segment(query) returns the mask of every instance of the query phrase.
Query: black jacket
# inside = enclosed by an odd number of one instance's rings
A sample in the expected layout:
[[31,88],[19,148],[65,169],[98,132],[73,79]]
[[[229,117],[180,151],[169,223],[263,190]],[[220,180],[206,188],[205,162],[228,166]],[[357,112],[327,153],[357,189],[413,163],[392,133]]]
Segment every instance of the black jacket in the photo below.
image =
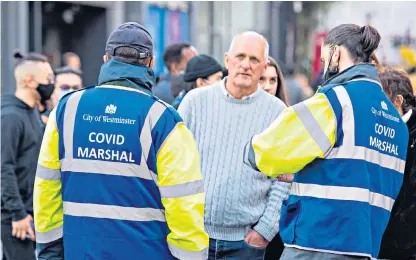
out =
[[28,213],[32,214],[33,193],[33,189],[38,157],[42,138],[42,130],[39,121],[39,112],[35,109],[31,108],[13,95],[9,95],[1,97],[1,223],[11,223],[11,220],[17,221],[23,219]]
[[402,187],[393,207],[389,223],[383,237],[379,258],[382,259],[403,260],[416,259],[416,110],[413,110],[410,118],[407,123],[409,131],[409,140],[405,170]]

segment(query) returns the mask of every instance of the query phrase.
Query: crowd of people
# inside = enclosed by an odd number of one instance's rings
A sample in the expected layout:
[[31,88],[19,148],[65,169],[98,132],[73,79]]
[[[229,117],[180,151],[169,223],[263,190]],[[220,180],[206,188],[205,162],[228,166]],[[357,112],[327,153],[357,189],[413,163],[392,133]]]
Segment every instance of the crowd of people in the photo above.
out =
[[53,69],[45,56],[37,53],[15,53],[16,93],[2,96],[1,211],[3,260],[123,259],[239,259],[244,260],[305,259],[386,259],[399,260],[416,259],[416,171],[414,146],[416,142],[416,100],[409,76],[404,72],[379,64],[375,54],[382,37],[374,27],[343,24],[331,29],[321,46],[322,76],[312,87],[292,68],[269,56],[268,40],[257,32],[249,31],[235,35],[224,57],[225,68],[212,56],[200,53],[191,44],[179,43],[167,47],[163,56],[168,73],[157,78],[153,72],[154,58],[152,35],[141,25],[129,22],[119,26],[108,38],[96,87],[85,87],[82,83],[81,61],[75,53],[64,54],[64,67]]

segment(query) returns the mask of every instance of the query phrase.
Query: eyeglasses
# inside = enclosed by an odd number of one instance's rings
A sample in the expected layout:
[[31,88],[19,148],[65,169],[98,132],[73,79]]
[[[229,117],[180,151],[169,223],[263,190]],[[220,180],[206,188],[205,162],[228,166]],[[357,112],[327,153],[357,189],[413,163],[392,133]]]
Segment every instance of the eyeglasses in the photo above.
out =
[[77,90],[81,88],[79,85],[73,85],[63,84],[58,87],[62,90],[71,90],[69,89]]

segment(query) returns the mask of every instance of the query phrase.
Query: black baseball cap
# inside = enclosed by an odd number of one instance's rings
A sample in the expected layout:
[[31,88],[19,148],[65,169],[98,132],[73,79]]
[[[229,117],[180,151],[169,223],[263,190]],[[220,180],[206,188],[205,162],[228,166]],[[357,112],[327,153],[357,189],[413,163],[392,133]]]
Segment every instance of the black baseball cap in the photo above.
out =
[[144,59],[153,56],[153,47],[152,38],[150,34],[143,26],[138,23],[134,22],[127,22],[117,27],[110,35],[107,41],[106,45],[105,52],[115,56],[115,50],[119,47],[128,47],[136,49],[140,54],[134,58]]

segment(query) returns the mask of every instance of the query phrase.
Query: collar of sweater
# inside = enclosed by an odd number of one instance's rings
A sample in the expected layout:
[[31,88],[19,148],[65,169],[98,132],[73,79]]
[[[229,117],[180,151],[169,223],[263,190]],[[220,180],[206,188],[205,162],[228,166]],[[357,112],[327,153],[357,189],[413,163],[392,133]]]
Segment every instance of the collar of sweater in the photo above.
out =
[[219,88],[221,96],[228,102],[238,104],[250,104],[255,102],[261,95],[263,91],[260,86],[257,89],[254,93],[248,96],[246,96],[241,99],[237,99],[232,96],[227,90],[225,85],[227,78],[227,77],[220,81],[219,84]]

